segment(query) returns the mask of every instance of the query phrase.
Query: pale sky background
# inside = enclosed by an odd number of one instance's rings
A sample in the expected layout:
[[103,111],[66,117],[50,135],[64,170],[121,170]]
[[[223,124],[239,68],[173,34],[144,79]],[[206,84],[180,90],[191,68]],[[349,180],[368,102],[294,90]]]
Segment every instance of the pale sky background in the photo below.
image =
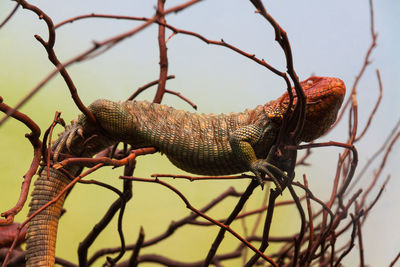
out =
[[[355,0],[319,1],[264,1],[266,8],[287,32],[292,46],[295,68],[302,81],[312,74],[338,77],[345,81],[349,90],[361,66],[371,41],[368,1]],[[167,89],[179,91],[198,105],[199,112],[210,113],[239,111],[262,104],[281,95],[285,88],[283,80],[259,65],[225,48],[210,46],[190,36],[176,35],[168,42],[169,74],[176,74],[176,79],[167,82]],[[399,62],[400,1],[374,1],[375,13],[375,28],[378,35],[378,45],[371,57],[372,62],[358,86],[360,129],[364,126],[378,93],[378,85],[374,69],[379,68],[384,86],[382,103],[365,138],[357,144],[360,168],[382,143],[400,117]],[[85,104],[99,98],[118,100],[125,99],[138,87],[157,78],[159,72],[158,61],[157,26],[153,26],[119,44],[101,56],[74,66],[68,69]],[[250,1],[228,0],[207,0],[181,12],[167,17],[167,22],[179,28],[196,32],[215,40],[223,39],[247,52],[252,53],[284,71],[284,56],[274,38],[272,27],[254,11]],[[34,33],[47,38],[45,23],[29,11],[20,9],[8,24],[0,30],[0,93],[6,103],[13,105],[53,69],[42,46],[33,38]],[[400,162],[399,143],[391,153],[378,185],[390,174],[391,180],[366,222],[363,232],[366,263],[372,266],[387,266],[399,252],[400,242],[399,188]],[[134,185],[134,199],[129,207],[124,228],[131,243],[135,241],[140,225],[144,226],[148,238],[162,232],[172,220],[188,213],[179,200],[169,192],[154,185]],[[76,262],[76,247],[83,234],[88,232],[115,196],[98,187],[81,185],[73,191],[66,204],[68,211],[61,222],[57,254]],[[32,154],[30,144],[22,137],[28,130],[16,122],[10,121],[0,128],[0,149],[3,153],[0,163],[2,186],[0,190],[0,210],[4,211],[15,203],[23,174],[28,169]],[[88,19],[66,25],[57,30],[56,52],[62,62],[91,47],[93,41],[100,41],[133,28],[141,22]],[[157,1],[34,1],[57,23],[73,16],[95,12],[100,13],[151,17]],[[65,121],[69,121],[78,115],[64,82],[58,76],[41,90],[22,110],[29,115],[45,130],[51,122],[56,110],[62,110]],[[332,185],[337,155],[343,150],[331,148],[316,150],[310,160],[313,164],[312,168],[300,168],[296,171],[299,178],[306,171],[312,191],[322,198],[329,192]],[[228,187],[225,181],[213,184],[189,183],[183,181],[170,181],[183,191],[199,208]],[[193,240],[173,239],[189,249],[181,260],[193,259],[206,254],[217,229],[213,228],[208,234],[197,237],[198,246],[193,253]],[[155,161],[161,163],[159,173],[182,173],[169,164],[165,158],[150,157],[139,160],[136,176],[148,177]],[[298,214],[286,212],[274,218],[275,235],[285,234]],[[346,141],[346,119],[338,128],[322,140]],[[181,109],[191,110],[187,104],[173,96],[166,96],[163,102]],[[0,1],[0,19],[6,17],[16,3],[10,1]],[[98,177],[104,181],[119,185],[116,172],[108,171]],[[119,240],[109,240],[116,235],[112,228],[99,241],[117,245]],[[359,260],[357,246],[345,261],[349,267]],[[370,167],[362,183],[368,184],[380,160]],[[152,100],[155,88],[138,97],[142,99]],[[248,182],[231,182],[239,190],[243,190]],[[169,249],[167,245],[159,245],[157,250],[145,250],[145,252],[157,252]],[[252,196],[255,203],[261,199],[263,193],[259,190]],[[167,0],[167,8],[183,2]],[[225,207],[228,213],[235,202],[231,201]],[[16,220],[23,221],[26,210]],[[4,151],[10,151],[5,158]]]

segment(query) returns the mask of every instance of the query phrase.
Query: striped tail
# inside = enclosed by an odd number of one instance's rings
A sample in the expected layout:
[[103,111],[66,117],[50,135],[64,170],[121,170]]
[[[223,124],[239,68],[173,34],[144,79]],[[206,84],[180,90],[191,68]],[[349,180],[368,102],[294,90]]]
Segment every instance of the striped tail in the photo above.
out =
[[[55,251],[58,223],[65,197],[65,193],[58,201],[35,216],[28,224],[27,237],[27,243],[26,266],[29,267],[37,266],[46,267],[54,266],[55,262]],[[36,180],[31,199],[29,216],[57,196],[70,181],[67,176],[52,168],[50,168],[50,177],[47,177],[47,168],[44,168],[37,180]]]

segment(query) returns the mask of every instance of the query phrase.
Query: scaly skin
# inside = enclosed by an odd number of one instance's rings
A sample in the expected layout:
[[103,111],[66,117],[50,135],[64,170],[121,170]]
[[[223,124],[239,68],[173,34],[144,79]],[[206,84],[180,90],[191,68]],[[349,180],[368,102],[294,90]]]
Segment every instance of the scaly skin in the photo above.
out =
[[[218,115],[195,114],[178,110],[162,105],[138,101],[131,101],[118,103],[106,100],[98,100],[88,106],[101,126],[101,131],[88,123],[85,117],[81,116],[78,121],[67,128],[53,147],[57,156],[60,152],[78,156],[89,157],[116,142],[127,142],[135,148],[153,146],[166,155],[174,165],[188,172],[205,175],[224,175],[252,171],[260,181],[268,171],[269,164],[265,158],[275,142],[281,123],[289,102],[288,94],[286,93],[278,99],[244,112]],[[335,120],[345,93],[345,84],[338,78],[312,77],[301,83],[307,99],[305,124],[299,141],[312,141],[327,131]],[[54,266],[55,256],[55,245],[58,221],[64,201],[62,197],[56,204],[49,207],[30,221],[27,236],[27,266]],[[57,195],[70,180],[64,174],[51,168],[49,178],[45,167],[36,181],[32,197],[30,215]],[[77,175],[80,170],[77,166],[65,167],[73,175]],[[94,133],[96,137],[85,143]],[[83,137],[76,133],[83,133]]]

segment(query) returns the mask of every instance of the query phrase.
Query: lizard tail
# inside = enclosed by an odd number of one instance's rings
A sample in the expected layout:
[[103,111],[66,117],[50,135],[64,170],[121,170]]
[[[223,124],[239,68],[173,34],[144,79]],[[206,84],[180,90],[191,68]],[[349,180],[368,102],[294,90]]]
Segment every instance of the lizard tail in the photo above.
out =
[[[38,214],[29,222],[27,231],[26,264],[27,267],[45,266],[49,267],[55,265],[55,248],[58,223],[65,197],[65,193],[58,201]],[[47,169],[45,167],[36,181],[31,200],[29,216],[57,196],[70,181],[68,177],[62,173],[52,168],[49,169],[50,176],[47,178]]]

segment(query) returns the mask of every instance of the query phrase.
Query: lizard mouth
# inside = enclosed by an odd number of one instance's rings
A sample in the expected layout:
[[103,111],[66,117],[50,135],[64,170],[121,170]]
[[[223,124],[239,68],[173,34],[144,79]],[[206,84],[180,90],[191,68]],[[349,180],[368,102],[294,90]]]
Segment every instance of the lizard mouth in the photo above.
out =
[[331,126],[336,120],[337,114],[343,101],[346,90],[344,82],[338,78],[322,77],[311,77],[302,83],[307,101],[306,108],[306,114],[305,123],[301,137],[301,141],[311,141],[323,135]]

